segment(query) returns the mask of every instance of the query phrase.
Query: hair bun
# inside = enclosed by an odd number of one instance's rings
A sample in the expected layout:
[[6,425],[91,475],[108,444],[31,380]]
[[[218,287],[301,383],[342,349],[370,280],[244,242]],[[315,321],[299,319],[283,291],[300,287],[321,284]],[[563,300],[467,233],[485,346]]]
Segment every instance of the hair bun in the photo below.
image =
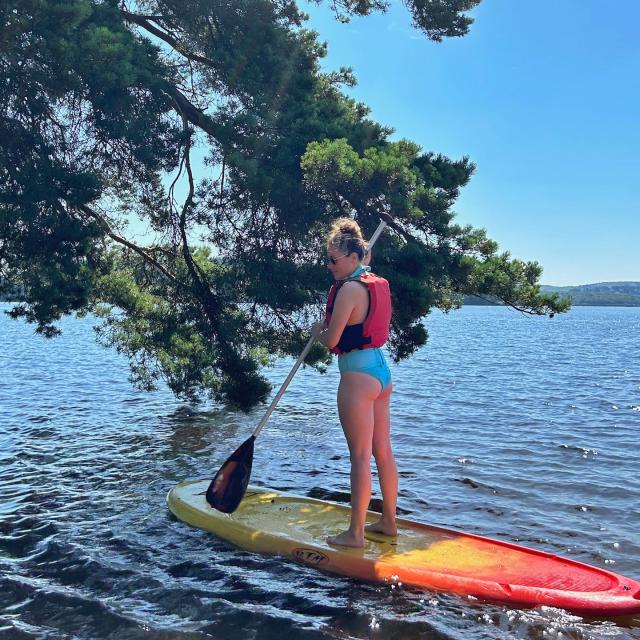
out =
[[333,222],[327,240],[329,244],[334,244],[340,247],[342,251],[348,254],[352,252],[357,252],[361,260],[366,253],[367,249],[360,227],[356,221],[349,218],[339,218]]
[[358,224],[356,221],[348,218],[341,218],[336,220],[332,226],[332,230],[340,233],[344,235],[349,235],[359,239],[362,238],[362,233]]

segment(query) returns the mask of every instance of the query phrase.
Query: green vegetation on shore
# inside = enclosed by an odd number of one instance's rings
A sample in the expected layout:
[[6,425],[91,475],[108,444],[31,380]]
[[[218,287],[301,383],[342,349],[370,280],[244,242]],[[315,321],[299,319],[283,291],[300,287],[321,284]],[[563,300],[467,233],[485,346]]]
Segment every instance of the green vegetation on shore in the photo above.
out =
[[[556,286],[542,285],[542,291],[548,293],[556,293],[564,297],[570,298],[572,306],[620,306],[633,307],[640,306],[640,282],[605,282],[573,286],[566,286],[560,287]],[[503,303],[494,299],[474,296],[465,296],[464,305],[498,305]]]

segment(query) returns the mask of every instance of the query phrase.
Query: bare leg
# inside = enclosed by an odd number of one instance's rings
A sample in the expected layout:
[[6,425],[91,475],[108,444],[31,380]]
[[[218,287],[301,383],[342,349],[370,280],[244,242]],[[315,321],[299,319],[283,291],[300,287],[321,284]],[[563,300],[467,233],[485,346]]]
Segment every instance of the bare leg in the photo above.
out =
[[392,391],[392,384],[383,391],[374,404],[373,454],[375,458],[383,500],[383,511],[380,520],[366,527],[366,531],[380,533],[392,536],[397,535],[396,516],[396,510],[398,487],[398,475],[395,460],[392,452],[390,437],[390,399]]
[[380,394],[380,383],[374,378],[366,374],[354,372],[347,372],[342,375],[338,391],[338,409],[340,419],[350,452],[351,468],[351,500],[352,508],[350,525],[348,530],[337,535],[328,537],[327,541],[332,544],[356,547],[364,547],[364,530],[367,509],[371,495],[371,461],[374,424],[374,402]]

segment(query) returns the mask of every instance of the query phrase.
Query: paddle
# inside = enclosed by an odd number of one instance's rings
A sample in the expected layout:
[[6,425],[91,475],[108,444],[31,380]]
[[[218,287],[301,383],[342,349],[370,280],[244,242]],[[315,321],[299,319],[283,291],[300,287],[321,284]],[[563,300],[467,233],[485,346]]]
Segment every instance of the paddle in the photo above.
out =
[[[252,466],[255,440],[263,429],[276,406],[295,374],[307,355],[316,339],[312,336],[309,340],[254,432],[224,463],[215,475],[206,492],[206,500],[214,508],[225,513],[231,513],[235,511],[243,498],[249,481]],[[369,249],[373,246],[387,224],[383,221],[379,225],[368,243]]]

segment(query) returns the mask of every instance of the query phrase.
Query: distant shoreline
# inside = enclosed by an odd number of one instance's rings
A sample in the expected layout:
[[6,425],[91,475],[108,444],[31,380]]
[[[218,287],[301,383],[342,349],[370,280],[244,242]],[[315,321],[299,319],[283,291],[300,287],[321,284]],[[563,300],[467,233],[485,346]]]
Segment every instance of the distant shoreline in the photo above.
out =
[[[608,282],[574,286],[567,286],[563,287],[557,286],[542,285],[541,290],[545,293],[556,293],[564,297],[570,298],[573,306],[606,306],[629,307],[640,307],[640,282],[625,281],[623,282]],[[464,305],[500,305],[499,300],[485,299],[475,296],[465,296]]]
[[[565,287],[542,285],[541,290],[545,293],[556,293],[563,297],[569,297],[573,306],[618,307],[640,307],[640,282],[625,281],[623,282],[607,282]],[[463,305],[474,306],[499,306],[503,304],[498,299],[485,298],[477,296],[465,296]],[[22,295],[21,289],[17,288],[0,296],[0,302],[19,303],[24,301],[20,299]]]
[[[640,301],[628,303],[614,302],[577,302],[572,300],[572,307],[595,307],[628,308],[635,308],[640,307]],[[462,306],[507,306],[500,302],[495,302],[482,299],[474,299],[476,297],[466,296]]]

